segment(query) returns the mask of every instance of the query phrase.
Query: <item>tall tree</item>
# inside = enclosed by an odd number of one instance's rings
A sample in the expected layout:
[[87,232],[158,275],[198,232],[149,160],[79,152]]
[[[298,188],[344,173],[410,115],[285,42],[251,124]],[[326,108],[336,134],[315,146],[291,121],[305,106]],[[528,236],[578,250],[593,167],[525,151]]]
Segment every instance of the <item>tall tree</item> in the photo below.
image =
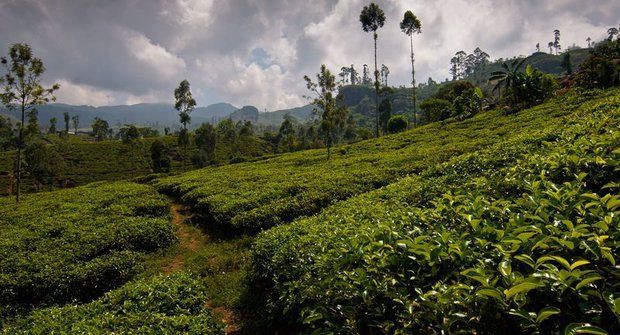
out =
[[403,19],[400,23],[400,27],[403,32],[410,37],[410,54],[412,70],[412,80],[413,102],[413,123],[414,127],[416,126],[417,112],[417,94],[416,90],[415,69],[415,58],[413,44],[413,34],[421,34],[421,23],[419,19],[410,11],[406,11],[404,15]]
[[383,27],[385,20],[385,15],[382,9],[374,2],[369,5],[364,7],[360,15],[360,21],[364,32],[373,32],[374,46],[375,80],[375,106],[376,126],[375,133],[376,137],[379,137],[379,118],[378,103],[380,83],[379,82],[379,72],[377,64],[377,44],[378,34],[377,32],[379,28]]
[[537,52],[540,52],[540,43],[538,43],[537,42],[536,47]]
[[189,141],[189,137],[187,129],[187,125],[191,120],[190,114],[194,109],[196,105],[196,102],[192,95],[190,88],[190,84],[187,80],[183,80],[179,85],[179,87],[174,91],[175,103],[175,108],[179,113],[180,121],[184,127],[181,131],[179,139],[179,143],[186,147]]
[[70,116],[68,112],[64,112],[63,114],[65,126],[65,134],[68,134],[70,127]]
[[8,109],[14,111],[19,108],[21,115],[21,123],[19,124],[17,150],[16,202],[19,204],[22,167],[22,151],[24,147],[24,129],[25,115],[29,111],[36,105],[45,104],[51,100],[54,101],[53,92],[61,88],[57,83],[48,88],[44,88],[40,83],[40,76],[44,73],[45,69],[44,65],[41,59],[34,57],[32,50],[28,44],[13,44],[9,49],[9,57],[0,57],[0,62],[6,71],[6,74],[0,78],[0,82],[3,86],[2,94],[0,92],[0,99],[3,105]]
[[553,53],[554,42],[549,42],[548,44],[549,52],[550,54],[554,54]]
[[303,76],[306,83],[307,89],[311,91],[315,96],[313,100],[314,109],[314,113],[319,115],[320,119],[320,131],[323,136],[327,150],[327,159],[330,160],[330,150],[337,138],[337,131],[345,126],[348,110],[343,103],[343,98],[341,94],[336,95],[337,89],[335,78],[323,63],[317,77],[317,83],[313,82],[308,76]]
[[74,115],[72,118],[71,117],[73,125],[75,134],[77,134],[79,125],[79,115]]
[[56,134],[57,130],[57,128],[56,126],[58,121],[56,117],[52,117],[49,122],[50,122],[50,126],[48,132],[51,134]]
[[381,79],[383,83],[383,85],[387,87],[388,85],[388,77],[390,73],[390,71],[388,67],[384,64],[382,64],[381,67]]
[[557,55],[559,54],[559,50],[561,50],[560,39],[560,30],[556,29],[555,29],[553,33],[554,33],[554,38],[553,47],[555,48],[556,54]]
[[452,80],[455,81],[458,79],[459,70],[458,67],[458,61],[457,57],[453,57],[450,62],[451,66],[449,72],[450,70],[450,74],[452,74]]

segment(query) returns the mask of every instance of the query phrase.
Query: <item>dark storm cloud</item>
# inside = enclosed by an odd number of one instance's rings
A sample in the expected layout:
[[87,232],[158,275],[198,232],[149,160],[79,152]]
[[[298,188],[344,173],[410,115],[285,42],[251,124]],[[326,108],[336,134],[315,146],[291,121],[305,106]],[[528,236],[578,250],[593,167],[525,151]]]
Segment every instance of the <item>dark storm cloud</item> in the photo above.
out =
[[[46,79],[63,83],[60,99],[72,103],[106,104],[146,101],[169,101],[172,89],[181,79],[188,78],[201,105],[226,100],[238,105],[254,104],[261,108],[282,108],[304,103],[302,75],[316,72],[322,62],[335,69],[354,63],[361,70],[362,63],[372,64],[372,36],[361,31],[358,19],[360,8],[370,2],[365,0],[323,0],[319,1],[265,0],[155,0],[107,1],[85,0],[0,0],[0,46],[3,54],[10,43],[25,42],[30,44],[47,65]],[[567,46],[574,43],[584,45],[586,37],[603,38],[608,27],[619,24],[620,2],[612,0],[555,0],[551,1],[519,0],[498,1],[488,0],[419,0],[378,0],[379,5],[386,11],[388,20],[379,37],[379,62],[391,67],[391,84],[409,83],[408,42],[397,26],[404,10],[412,9],[423,21],[423,33],[415,39],[419,81],[430,76],[440,80],[446,77],[449,59],[458,50],[470,51],[479,46],[496,58],[531,53],[536,43],[546,46],[555,28],[562,30],[562,45]]]

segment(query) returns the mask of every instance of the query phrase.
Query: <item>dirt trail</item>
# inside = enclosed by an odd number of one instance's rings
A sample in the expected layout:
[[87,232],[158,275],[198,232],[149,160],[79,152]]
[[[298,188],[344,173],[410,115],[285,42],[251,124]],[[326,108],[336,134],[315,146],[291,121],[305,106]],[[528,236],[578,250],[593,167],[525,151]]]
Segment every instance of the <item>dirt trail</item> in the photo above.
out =
[[[200,252],[210,240],[209,236],[199,229],[191,225],[190,220],[192,216],[189,214],[186,206],[176,203],[172,203],[170,209],[171,217],[171,222],[175,227],[177,236],[179,240],[179,248],[174,257],[163,269],[164,274],[168,274],[185,269],[186,259]],[[210,302],[206,300],[205,306],[211,308],[217,316],[221,318],[226,325],[225,334],[237,334],[239,331],[239,321],[236,314],[233,310],[220,306],[216,307],[212,306]]]

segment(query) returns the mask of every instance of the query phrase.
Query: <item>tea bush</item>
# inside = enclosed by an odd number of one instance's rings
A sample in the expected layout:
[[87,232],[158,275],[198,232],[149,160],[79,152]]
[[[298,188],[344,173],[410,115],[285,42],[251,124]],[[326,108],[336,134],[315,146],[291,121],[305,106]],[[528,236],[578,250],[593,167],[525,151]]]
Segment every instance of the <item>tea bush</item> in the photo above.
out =
[[77,188],[53,192],[25,195],[17,207],[13,198],[0,198],[0,308],[4,314],[11,314],[21,309],[29,309],[36,306],[90,299],[127,281],[140,269],[141,255],[169,246],[175,241],[173,228],[169,221],[167,200],[149,186],[126,182],[96,183]]
[[[515,115],[504,115],[499,112],[482,113],[473,118],[460,122],[453,120],[430,124],[407,132],[345,146],[330,161],[326,161],[325,150],[312,150],[283,155],[255,162],[201,169],[176,176],[158,179],[154,184],[160,191],[178,196],[213,224],[223,225],[228,228],[256,231],[289,222],[302,216],[312,215],[333,203],[382,187],[407,175],[419,173],[454,156],[477,151],[527,133],[539,133],[541,128],[560,129],[565,121],[565,116],[569,115],[588,101],[578,96],[569,95]],[[595,95],[594,101],[605,101],[619,91],[609,91]]]
[[203,286],[196,280],[186,274],[179,273],[169,276],[160,276],[127,284],[88,304],[49,308],[37,310],[27,317],[17,320],[3,330],[2,334],[90,334],[205,334],[209,335],[224,334],[222,325],[204,305],[207,298]]
[[620,334],[620,269],[617,264],[620,247],[620,198],[617,194],[620,157],[620,95],[615,94],[583,104],[578,111],[561,119],[562,131],[543,116],[528,111],[530,125],[519,124],[524,131],[477,152],[459,156],[383,188],[332,206],[318,215],[260,233],[253,248],[248,280],[256,292],[264,292],[259,298],[263,326],[272,329],[294,329],[297,333],[364,334],[552,334]]

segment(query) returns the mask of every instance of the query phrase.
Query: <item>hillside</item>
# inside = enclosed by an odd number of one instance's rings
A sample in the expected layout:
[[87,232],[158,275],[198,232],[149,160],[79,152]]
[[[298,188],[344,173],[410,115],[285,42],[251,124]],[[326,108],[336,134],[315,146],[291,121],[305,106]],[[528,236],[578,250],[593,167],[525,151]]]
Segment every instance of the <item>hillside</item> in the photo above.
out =
[[[541,105],[510,115],[490,110],[463,121],[449,120],[430,124],[400,133],[336,148],[329,162],[324,149],[284,154],[252,162],[211,167],[153,180],[151,185],[100,183],[70,190],[28,195],[27,201],[46,205],[25,207],[0,223],[0,232],[13,234],[12,243],[43,240],[20,234],[15,222],[40,216],[41,209],[55,224],[53,230],[33,219],[32,234],[60,239],[75,235],[87,242],[89,230],[74,226],[70,208],[80,208],[85,218],[100,215],[119,223],[117,213],[127,213],[138,226],[146,218],[160,221],[164,215],[154,189],[189,207],[188,222],[176,231],[181,243],[160,254],[140,250],[129,236],[117,248],[143,254],[145,270],[123,265],[138,277],[125,276],[104,296],[69,305],[51,294],[44,305],[61,304],[57,307],[38,308],[32,313],[7,322],[4,334],[66,332],[85,329],[101,333],[139,328],[141,318],[167,332],[191,329],[197,333],[220,334],[223,326],[212,316],[223,310],[236,316],[218,318],[248,334],[299,333],[388,334],[427,333],[556,333],[568,328],[583,333],[614,334],[620,329],[614,308],[620,304],[619,269],[615,266],[620,249],[620,201],[617,183],[620,137],[620,89],[580,93],[570,92]],[[31,251],[24,247],[21,256],[37,259],[37,268],[0,266],[4,279],[19,273],[47,290],[55,280],[44,281],[40,269],[55,273],[64,266],[51,258],[29,256]],[[97,199],[92,204],[74,203],[55,212],[55,203],[72,192]],[[139,241],[154,241],[155,231],[137,229],[113,234],[140,233]],[[169,277],[167,263],[183,260]],[[0,295],[2,305],[15,306],[9,295]],[[137,191],[143,192],[148,201],[140,202]],[[6,292],[14,292],[7,278]],[[175,222],[175,202],[170,212]]]
[[[143,139],[126,145],[119,140],[110,140],[99,142],[85,141],[79,138],[71,137],[67,139],[47,135],[46,139],[57,154],[61,157],[59,174],[54,182],[54,187],[71,187],[104,180],[112,181],[130,179],[147,175],[152,173],[150,146],[153,141],[161,140],[170,148],[171,166],[171,172],[176,173],[190,170],[195,168],[191,161],[191,157],[197,150],[195,145],[184,147],[178,146],[176,137],[170,136],[163,136]],[[247,160],[273,153],[270,145],[257,137],[247,137],[240,143],[230,143],[226,141],[219,141],[215,150],[215,160],[217,164],[227,163],[233,159],[237,161]],[[11,178],[10,173],[15,155],[14,151],[0,152],[0,195],[7,195]],[[26,176],[23,185],[26,192],[35,190],[32,180]],[[51,187],[46,185],[45,190]]]

